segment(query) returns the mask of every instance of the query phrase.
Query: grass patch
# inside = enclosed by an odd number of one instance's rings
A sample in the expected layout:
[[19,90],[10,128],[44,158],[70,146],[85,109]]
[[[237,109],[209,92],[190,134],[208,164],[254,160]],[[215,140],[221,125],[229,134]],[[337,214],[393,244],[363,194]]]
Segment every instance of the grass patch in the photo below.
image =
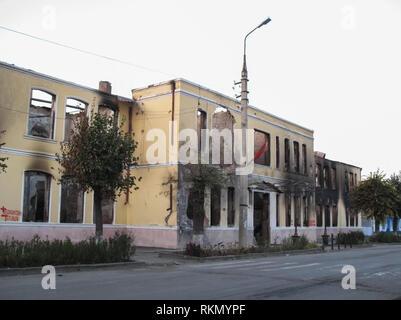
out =
[[130,257],[135,253],[135,246],[133,245],[134,237],[127,233],[122,233],[117,231],[114,236],[98,244],[94,236],[80,242],[74,243],[68,238],[64,240],[43,240],[36,234],[31,241],[10,240],[0,241],[0,267],[32,267],[48,265],[94,264],[97,263],[123,262],[130,261]]
[[191,242],[187,244],[184,253],[185,256],[202,257],[219,256],[236,255],[254,253],[282,252],[295,250],[299,250],[319,248],[317,244],[309,242],[305,236],[301,236],[293,239],[292,237],[284,239],[280,245],[266,246],[253,246],[246,248],[239,248],[237,243],[233,244],[226,244],[220,243],[215,245],[211,245],[203,247],[197,244]]

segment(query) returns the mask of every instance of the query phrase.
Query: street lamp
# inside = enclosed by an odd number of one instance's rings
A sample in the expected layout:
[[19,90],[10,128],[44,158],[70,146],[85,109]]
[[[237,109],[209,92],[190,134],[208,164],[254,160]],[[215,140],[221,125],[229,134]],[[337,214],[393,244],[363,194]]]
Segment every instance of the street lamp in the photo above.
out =
[[[268,18],[259,25],[247,34],[244,39],[243,69],[241,75],[241,117],[242,139],[242,155],[246,155],[247,149],[246,133],[247,127],[247,123],[248,95],[247,86],[248,78],[246,62],[246,43],[247,37],[257,29],[265,25],[272,20]],[[239,246],[242,248],[247,247],[247,225],[248,203],[248,175],[243,173],[240,177],[240,203],[239,226]]]

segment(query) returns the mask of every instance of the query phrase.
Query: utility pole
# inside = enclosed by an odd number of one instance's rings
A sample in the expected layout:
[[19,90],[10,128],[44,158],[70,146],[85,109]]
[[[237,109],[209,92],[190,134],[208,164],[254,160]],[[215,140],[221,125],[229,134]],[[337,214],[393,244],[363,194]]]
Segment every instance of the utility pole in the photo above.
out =
[[[272,20],[268,18],[245,36],[244,41],[243,66],[241,74],[241,118],[242,140],[242,147],[241,149],[243,157],[245,154],[245,162],[244,167],[246,166],[247,156],[247,142],[248,116],[248,91],[247,89],[248,75],[246,63],[246,41],[248,36],[257,29],[261,27]],[[248,205],[249,201],[248,196],[248,175],[243,173],[240,176],[240,202],[239,225],[239,245],[242,249],[248,247],[247,234],[247,225]]]

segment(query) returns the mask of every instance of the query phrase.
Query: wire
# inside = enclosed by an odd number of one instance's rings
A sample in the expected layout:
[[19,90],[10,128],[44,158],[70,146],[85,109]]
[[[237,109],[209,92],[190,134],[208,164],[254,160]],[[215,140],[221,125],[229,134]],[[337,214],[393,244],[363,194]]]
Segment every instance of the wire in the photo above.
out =
[[11,32],[17,33],[17,34],[32,38],[33,39],[38,40],[52,44],[58,46],[73,50],[90,55],[102,58],[111,61],[116,62],[122,64],[128,65],[135,68],[142,69],[147,71],[166,75],[170,77],[176,77],[175,75],[158,70],[139,65],[135,64],[131,62],[122,60],[115,58],[103,55],[89,51],[81,49],[67,45],[54,41],[46,39],[32,35],[22,32],[3,26],[0,25],[0,29],[2,29]]

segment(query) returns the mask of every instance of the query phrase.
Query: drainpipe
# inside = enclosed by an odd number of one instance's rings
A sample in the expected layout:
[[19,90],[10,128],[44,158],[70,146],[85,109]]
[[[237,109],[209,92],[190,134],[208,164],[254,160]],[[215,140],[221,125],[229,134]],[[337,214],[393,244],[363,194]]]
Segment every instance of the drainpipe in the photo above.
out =
[[[130,104],[129,109],[129,115],[128,126],[128,130],[131,137],[132,135],[132,122],[133,104]],[[129,202],[129,194],[130,194],[129,190],[127,190],[126,195],[126,199],[125,204],[128,204]],[[128,170],[128,178],[130,175],[130,167]]]
[[[171,80],[170,84],[171,84],[172,97],[171,106],[172,104],[171,115],[171,146],[175,145],[174,144],[174,123],[175,103],[175,95],[176,85],[175,80]],[[173,192],[173,186],[170,182],[170,207],[166,209],[170,213],[166,216],[165,221],[167,225],[170,217],[173,212],[172,194]]]

